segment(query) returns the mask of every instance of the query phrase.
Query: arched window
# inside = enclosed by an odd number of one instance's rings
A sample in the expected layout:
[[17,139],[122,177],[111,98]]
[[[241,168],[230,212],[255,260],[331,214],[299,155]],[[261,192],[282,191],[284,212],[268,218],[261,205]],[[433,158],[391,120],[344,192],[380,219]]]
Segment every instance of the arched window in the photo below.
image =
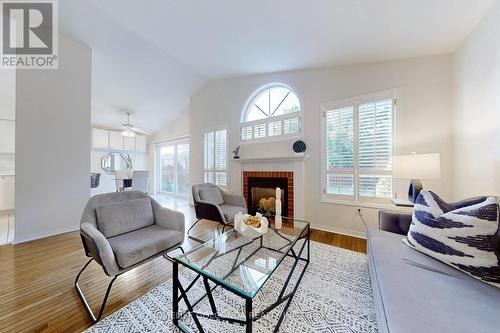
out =
[[297,135],[301,130],[301,107],[299,99],[289,86],[282,84],[272,84],[263,87],[253,94],[246,105],[242,117],[241,138],[243,141],[255,139],[260,139],[268,137],[285,136],[290,136]]

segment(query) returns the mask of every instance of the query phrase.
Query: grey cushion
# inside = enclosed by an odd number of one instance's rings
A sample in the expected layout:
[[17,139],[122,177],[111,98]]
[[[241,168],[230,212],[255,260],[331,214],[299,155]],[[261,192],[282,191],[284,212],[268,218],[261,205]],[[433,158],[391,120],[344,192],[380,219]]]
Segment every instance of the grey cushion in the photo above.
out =
[[138,199],[130,200],[100,206],[96,208],[97,220],[97,228],[103,233],[106,238],[112,237],[152,225],[154,222],[154,217],[152,207],[149,198],[142,198]]
[[221,205],[225,203],[224,202],[221,192],[218,188],[206,188],[204,189],[200,189],[199,193],[200,197],[203,201],[205,201],[213,203],[217,205]]
[[220,209],[224,215],[225,218],[227,222],[233,221],[235,216],[238,212],[240,212],[244,214],[247,213],[247,209],[244,207],[229,205],[224,204],[219,206]]
[[500,317],[497,312],[500,307],[500,289],[477,280],[443,263],[406,246],[402,241],[403,236],[379,230],[370,230],[368,236],[368,250],[370,274],[376,307],[379,332],[404,333],[421,332],[491,332],[500,327]]
[[184,234],[178,231],[166,229],[157,225],[152,225],[147,227],[108,239],[111,247],[115,255],[118,265],[122,268],[127,268],[166,250],[177,244],[182,243],[184,239]]

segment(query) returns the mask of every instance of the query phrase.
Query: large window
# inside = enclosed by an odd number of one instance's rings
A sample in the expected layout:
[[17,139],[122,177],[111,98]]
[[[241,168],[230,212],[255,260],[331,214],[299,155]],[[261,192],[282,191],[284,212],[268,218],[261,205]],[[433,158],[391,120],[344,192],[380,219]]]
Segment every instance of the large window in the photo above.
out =
[[269,137],[291,136],[296,135],[301,131],[301,109],[300,102],[296,94],[288,87],[282,84],[273,84],[262,88],[253,96],[247,104],[243,112],[241,132],[241,141],[257,140]]
[[354,203],[388,203],[393,196],[392,168],[395,94],[391,92],[359,97],[348,100],[326,104],[322,106],[323,115],[322,119],[323,183],[323,198],[327,201],[340,201]]
[[158,145],[159,167],[159,172],[160,192],[183,196],[187,196],[189,193],[189,142],[186,140],[162,144]]
[[227,132],[226,128],[221,130],[208,132],[204,134],[204,182],[211,183],[224,187],[228,185],[227,166]]

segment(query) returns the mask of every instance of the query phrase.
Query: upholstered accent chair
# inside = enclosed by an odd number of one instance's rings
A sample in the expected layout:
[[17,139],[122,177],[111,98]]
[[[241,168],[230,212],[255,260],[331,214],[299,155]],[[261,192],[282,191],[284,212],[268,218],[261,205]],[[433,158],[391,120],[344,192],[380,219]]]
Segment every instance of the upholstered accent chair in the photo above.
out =
[[203,241],[189,235],[189,233],[194,226],[201,220],[204,219],[218,222],[222,224],[222,234],[226,227],[234,221],[234,217],[238,212],[247,213],[247,206],[244,197],[236,195],[229,194],[213,184],[209,183],[203,183],[205,184],[192,185],[192,191],[193,199],[197,221],[188,229],[188,236],[192,239],[201,242]]
[[[88,314],[94,322],[99,321],[102,315],[113,283],[118,276],[155,258],[166,254],[176,249],[182,250],[185,232],[184,214],[163,207],[156,201],[145,193],[140,191],[126,191],[128,192],[107,193],[94,196],[89,200],[83,212],[80,224],[80,233],[86,257],[90,258],[78,274],[75,281],[75,288]],[[113,278],[109,284],[99,313],[97,317],[93,313],[78,283],[81,274],[92,261],[96,261],[102,267],[105,274]]]
[[141,191],[147,193],[148,193],[149,172],[150,171],[133,171],[132,181],[132,185],[131,190]]

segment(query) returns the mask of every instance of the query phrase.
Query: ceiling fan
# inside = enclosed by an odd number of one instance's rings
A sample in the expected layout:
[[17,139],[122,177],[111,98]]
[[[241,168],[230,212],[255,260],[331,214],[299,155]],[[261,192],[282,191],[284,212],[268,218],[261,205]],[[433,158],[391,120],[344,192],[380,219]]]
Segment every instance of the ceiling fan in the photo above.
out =
[[126,137],[133,137],[137,134],[148,134],[148,133],[139,128],[135,127],[131,124],[130,123],[130,118],[131,112],[127,112],[127,122],[126,124],[122,124],[122,129],[121,134]]

